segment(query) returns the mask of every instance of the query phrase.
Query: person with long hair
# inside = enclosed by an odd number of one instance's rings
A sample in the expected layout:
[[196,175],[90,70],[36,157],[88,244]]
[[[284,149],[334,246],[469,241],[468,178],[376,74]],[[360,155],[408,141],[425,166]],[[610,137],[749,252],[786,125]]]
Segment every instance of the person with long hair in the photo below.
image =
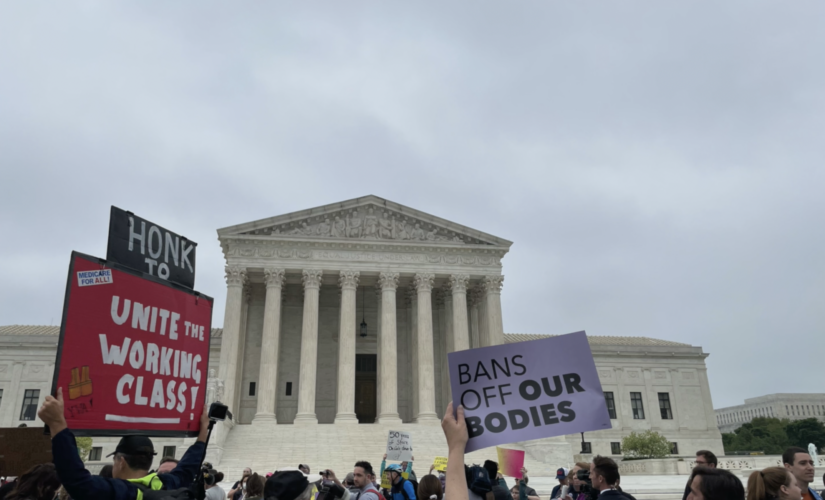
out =
[[55,469],[54,465],[49,463],[34,466],[26,472],[17,480],[15,488],[6,496],[6,500],[53,500],[56,492],[61,485]]
[[781,467],[772,467],[759,471],[755,471],[749,476],[747,488],[747,500],[800,500],[802,497],[802,491],[798,484],[796,477],[785,468]]
[[245,500],[261,500],[263,497],[265,483],[264,478],[255,473],[253,473],[246,482],[246,493]]
[[417,498],[420,500],[443,500],[443,491],[441,482],[437,476],[429,474],[421,478],[421,480],[418,485],[417,492]]

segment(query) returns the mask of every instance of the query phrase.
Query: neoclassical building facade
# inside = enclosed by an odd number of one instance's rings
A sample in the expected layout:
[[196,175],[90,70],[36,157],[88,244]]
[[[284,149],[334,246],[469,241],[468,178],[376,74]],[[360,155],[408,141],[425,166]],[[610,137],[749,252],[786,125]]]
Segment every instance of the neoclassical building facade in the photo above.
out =
[[[444,453],[443,437],[437,423],[450,399],[446,353],[456,350],[536,339],[547,335],[505,334],[501,309],[502,261],[512,242],[373,196],[357,199],[221,229],[217,231],[225,258],[227,293],[223,328],[212,329],[208,401],[220,400],[230,406],[234,420],[218,426],[211,441],[209,458],[226,472],[240,471],[246,466],[294,465],[298,459],[342,469],[369,448],[369,459],[380,461],[387,428],[409,429],[415,437],[417,459],[429,460]],[[610,413],[612,429],[585,434],[585,456],[596,454],[622,456],[621,439],[630,432],[652,429],[663,433],[672,444],[674,455],[690,456],[697,448],[723,453],[702,347],[645,337],[588,337]],[[0,427],[40,424],[32,412],[49,391],[59,327],[21,326],[0,326]],[[527,451],[533,474],[553,475],[556,467],[568,465],[583,447],[581,435],[512,444]],[[155,442],[181,456],[185,440],[163,439]],[[113,450],[117,439],[95,438],[101,457]],[[334,440],[341,449],[354,451],[330,457],[324,442]]]
[[513,243],[374,196],[362,198],[221,229],[217,231],[226,260],[227,294],[219,377],[225,384],[223,399],[236,413],[240,424],[270,419],[283,423],[389,423],[437,421],[448,399],[446,352],[504,343],[500,296],[503,278],[501,260]]

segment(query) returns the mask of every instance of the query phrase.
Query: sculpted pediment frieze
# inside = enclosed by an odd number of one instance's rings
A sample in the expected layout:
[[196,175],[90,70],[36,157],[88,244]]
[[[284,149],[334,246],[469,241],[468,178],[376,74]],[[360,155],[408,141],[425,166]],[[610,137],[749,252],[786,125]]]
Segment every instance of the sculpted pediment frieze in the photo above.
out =
[[489,242],[428,220],[382,206],[369,204],[362,206],[338,210],[288,221],[276,222],[270,225],[243,232],[242,235],[277,235],[301,238],[338,239],[354,240],[410,242],[433,242],[479,245],[491,245]]

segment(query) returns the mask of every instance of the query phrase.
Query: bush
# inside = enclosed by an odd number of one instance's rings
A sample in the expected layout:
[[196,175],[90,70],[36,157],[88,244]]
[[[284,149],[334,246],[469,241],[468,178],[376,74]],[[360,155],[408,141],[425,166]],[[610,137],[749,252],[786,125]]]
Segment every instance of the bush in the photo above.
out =
[[632,432],[627,436],[622,439],[622,448],[626,456],[633,458],[661,458],[670,454],[670,444],[666,437],[654,431],[648,430],[640,433]]

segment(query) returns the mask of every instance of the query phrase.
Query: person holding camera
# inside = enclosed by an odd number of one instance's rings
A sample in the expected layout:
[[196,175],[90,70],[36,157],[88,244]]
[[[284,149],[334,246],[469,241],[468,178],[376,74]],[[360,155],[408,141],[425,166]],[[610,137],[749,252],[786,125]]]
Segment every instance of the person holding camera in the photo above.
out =
[[107,478],[92,475],[85,467],[80,457],[74,436],[68,428],[65,418],[62,388],[58,387],[56,397],[47,396],[37,415],[50,429],[54,465],[61,483],[70,496],[75,499],[116,500],[143,500],[143,490],[172,490],[190,487],[200,472],[201,463],[204,457],[209,424],[208,408],[204,408],[200,421],[200,430],[196,443],[189,448],[174,469],[168,474],[149,473],[155,454],[152,441],[148,437],[136,435],[124,436],[118,444],[114,453],[113,478]]

